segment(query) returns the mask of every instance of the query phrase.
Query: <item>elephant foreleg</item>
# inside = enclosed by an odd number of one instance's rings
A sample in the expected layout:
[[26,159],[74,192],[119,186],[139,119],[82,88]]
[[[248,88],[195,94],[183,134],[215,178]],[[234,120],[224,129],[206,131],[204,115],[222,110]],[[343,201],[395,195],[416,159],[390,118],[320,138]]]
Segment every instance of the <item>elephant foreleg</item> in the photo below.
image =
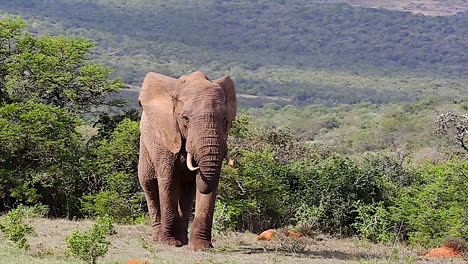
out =
[[211,240],[211,231],[214,211],[216,194],[216,190],[215,190],[208,194],[203,194],[197,190],[196,192],[195,215],[192,225],[190,239],[189,244],[189,248],[193,250],[200,250],[212,247]]
[[158,185],[155,173],[155,169],[150,160],[148,152],[144,146],[140,146],[140,152],[138,168],[138,175],[140,184],[144,192],[146,198],[149,214],[152,221],[154,239],[159,239],[159,234],[161,222],[160,206],[159,199]]

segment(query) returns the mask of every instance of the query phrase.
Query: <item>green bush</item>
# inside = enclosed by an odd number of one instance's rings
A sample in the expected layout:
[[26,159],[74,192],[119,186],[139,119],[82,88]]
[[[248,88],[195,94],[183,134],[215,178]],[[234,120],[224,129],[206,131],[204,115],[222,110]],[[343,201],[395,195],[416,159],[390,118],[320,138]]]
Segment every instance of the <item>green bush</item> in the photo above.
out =
[[92,217],[99,216],[103,216],[108,215],[115,221],[122,223],[132,223],[135,218],[139,217],[141,213],[136,206],[141,199],[141,197],[127,200],[122,194],[112,190],[108,191],[103,191],[98,193],[94,195],[85,195],[81,200],[82,207],[85,214]]
[[317,161],[305,158],[287,163],[275,159],[275,153],[269,150],[261,151],[240,151],[239,169],[224,168],[220,186],[217,217],[219,228],[258,231],[265,228],[278,227],[290,224],[313,227],[321,231],[337,235],[349,235],[354,234],[356,229],[353,225],[358,215],[356,202],[364,205],[377,203],[383,200],[387,191],[381,183],[382,174],[375,170],[369,170],[351,159],[342,157],[331,157]]
[[232,136],[239,138],[244,138],[248,137],[251,133],[250,128],[252,120],[252,119],[249,115],[243,114],[238,114],[232,124],[232,126],[230,130],[229,131],[229,135]]
[[380,151],[376,152],[368,153],[356,157],[363,170],[374,175],[377,179],[381,198],[387,205],[395,202],[395,199],[400,191],[401,188],[405,186],[409,186],[416,183],[420,177],[411,165],[403,162],[403,156],[401,156],[397,153],[386,151]]
[[216,202],[214,215],[213,226],[214,230],[219,231],[230,231],[234,230],[239,229],[240,226],[247,224],[248,226],[252,226],[250,223],[249,225],[245,215],[252,211],[255,211],[256,207],[256,203],[252,201],[242,200],[224,200],[222,201],[218,199]]
[[25,222],[25,218],[29,215],[33,215],[34,211],[25,207],[21,205],[18,208],[11,210],[5,215],[0,218],[0,230],[5,234],[7,238],[13,242],[20,248],[29,249],[29,244],[27,241],[27,236],[33,232],[33,227]]
[[322,219],[324,211],[324,209],[321,205],[317,206],[313,205],[309,205],[304,203],[298,207],[294,216],[291,220],[297,226],[301,228],[317,228],[320,220]]
[[287,172],[284,167],[276,163],[273,157],[273,153],[268,150],[262,151],[264,152],[243,150],[239,159],[239,169],[224,167],[219,190],[219,201],[218,206],[224,213],[224,221],[222,225],[229,229],[259,231],[271,227],[278,227],[282,225],[289,206],[287,204],[289,197],[284,179],[287,178]]
[[396,203],[391,209],[396,218],[406,224],[406,230],[410,243],[428,245],[436,245],[443,241],[446,237],[457,237],[468,239],[468,160],[455,160],[443,164],[435,165],[424,165],[421,169],[421,181],[411,186],[405,188],[401,190],[401,194]]
[[247,131],[241,136],[235,134],[232,142],[235,155],[239,162],[239,169],[224,167],[220,183],[215,226],[220,229],[226,229],[258,231],[266,228],[279,227],[291,224],[303,229],[311,229],[336,235],[354,235],[356,231],[357,202],[363,205],[372,205],[384,200],[383,207],[391,205],[399,187],[409,185],[413,176],[393,157],[380,154],[366,156],[356,160],[346,157],[317,152],[293,136],[290,132],[249,127],[248,123],[235,123],[238,129]]
[[305,212],[318,227],[322,231],[337,235],[350,235],[356,231],[352,226],[357,214],[353,211],[356,209],[355,202],[360,201],[366,204],[378,202],[381,198],[378,182],[379,175],[370,172],[361,168],[358,163],[348,158],[338,157],[330,157],[318,162],[305,161],[299,161],[291,165],[293,171],[292,175],[297,175],[298,179],[297,188],[293,188],[297,202],[295,210],[300,209],[304,205]]
[[88,263],[94,264],[99,257],[103,256],[107,253],[110,243],[107,238],[110,235],[114,234],[115,232],[112,222],[110,217],[105,216],[103,217],[98,217],[95,224],[92,225],[87,231],[83,232],[76,230],[69,236],[68,235],[66,239],[67,245],[67,254],[73,256],[82,260]]
[[40,204],[37,204],[33,206],[24,206],[22,205],[18,206],[17,210],[20,210],[23,216],[27,218],[34,218],[43,217],[47,216],[47,215],[49,211],[49,206]]
[[85,195],[80,199],[85,215],[93,217],[107,215],[111,216],[114,221],[124,223],[128,223],[141,216],[144,207],[141,206],[145,199],[140,187],[137,176],[139,141],[139,122],[133,121],[129,118],[124,118],[121,122],[115,125],[114,131],[107,136],[99,135],[95,138],[94,147],[91,151],[93,157],[89,157],[88,172],[94,178],[96,185]]
[[28,102],[22,103],[7,104],[0,107],[0,191],[3,195],[3,201],[0,207],[12,207],[17,203],[34,204],[41,203],[55,206],[55,210],[60,210],[65,208],[56,208],[69,205],[66,200],[75,193],[83,183],[79,177],[78,165],[82,148],[81,143],[81,135],[76,131],[76,127],[82,123],[81,119],[77,118],[59,107]]
[[352,225],[357,231],[361,238],[362,237],[368,239],[374,242],[389,242],[395,239],[395,234],[392,228],[394,224],[393,224],[390,212],[388,211],[383,202],[381,202],[374,204],[364,204],[358,200],[355,205],[356,209],[353,211],[358,214],[355,221]]
[[121,81],[110,76],[113,71],[110,67],[96,63],[90,58],[89,51],[95,45],[83,37],[61,36],[33,36],[25,30],[27,22],[20,18],[0,20],[0,192],[2,199],[0,206],[0,213],[20,203],[32,205],[40,203],[49,205],[53,216],[81,216],[77,201],[85,193],[92,189],[100,187],[86,170],[86,166],[93,157],[89,154],[93,148],[79,130],[93,130],[85,123],[95,119],[93,115],[100,111],[109,111],[109,106],[101,107],[110,98],[109,94],[117,91],[124,85]]

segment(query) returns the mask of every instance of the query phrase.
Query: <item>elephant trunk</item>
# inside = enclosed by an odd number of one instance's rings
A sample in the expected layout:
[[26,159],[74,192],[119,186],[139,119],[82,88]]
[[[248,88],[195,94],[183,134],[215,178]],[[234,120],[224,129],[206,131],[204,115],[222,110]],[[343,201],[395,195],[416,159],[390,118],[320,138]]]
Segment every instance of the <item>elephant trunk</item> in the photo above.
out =
[[208,137],[203,138],[204,143],[205,142],[204,146],[200,150],[201,154],[198,163],[199,168],[200,166],[200,171],[197,175],[196,182],[197,187],[201,193],[206,194],[210,193],[217,188],[220,176],[222,164],[223,159],[225,150],[221,147],[218,136]]
[[200,130],[202,136],[197,140],[198,146],[196,149],[195,157],[200,170],[197,174],[196,181],[197,188],[202,194],[207,194],[217,189],[221,172],[222,162],[226,154],[227,147],[222,129],[222,125],[218,124],[219,121],[215,114],[209,114],[205,115],[205,121],[207,121]]

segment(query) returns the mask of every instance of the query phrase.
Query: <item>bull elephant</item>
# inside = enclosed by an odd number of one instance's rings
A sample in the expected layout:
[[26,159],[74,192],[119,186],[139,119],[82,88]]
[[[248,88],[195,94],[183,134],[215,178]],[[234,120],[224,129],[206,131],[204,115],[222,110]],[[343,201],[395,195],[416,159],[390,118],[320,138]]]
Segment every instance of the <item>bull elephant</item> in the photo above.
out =
[[[211,232],[216,194],[223,159],[228,158],[227,143],[228,132],[236,115],[237,100],[233,81],[228,76],[212,81],[202,72],[195,72],[177,79],[153,72],[146,74],[140,93],[139,100],[143,110],[140,126],[141,132],[138,171],[139,181],[146,197],[149,212],[153,225],[154,238],[164,244],[175,246],[189,245],[190,249],[199,250],[211,247]],[[190,241],[188,237],[188,225],[191,217],[194,199],[195,199],[195,214],[191,228]]]

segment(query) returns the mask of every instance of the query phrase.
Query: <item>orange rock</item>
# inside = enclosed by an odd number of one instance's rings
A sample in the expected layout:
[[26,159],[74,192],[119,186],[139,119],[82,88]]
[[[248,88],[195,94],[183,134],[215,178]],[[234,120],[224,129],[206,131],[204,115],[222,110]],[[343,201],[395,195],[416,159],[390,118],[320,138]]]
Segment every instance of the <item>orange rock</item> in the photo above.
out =
[[300,237],[303,235],[301,234],[296,232],[288,231],[287,232],[287,236],[291,236]]
[[430,250],[430,251],[423,255],[423,256],[430,257],[453,257],[462,256],[462,253],[452,248],[445,246],[437,248],[435,248]]
[[149,262],[145,260],[139,259],[130,259],[126,261],[125,264],[149,264]]
[[[259,235],[254,238],[254,240],[263,240],[268,241],[272,240],[273,237],[276,232],[276,230],[274,229],[269,229],[263,232]],[[284,234],[287,236],[291,236],[300,237],[303,235],[301,234],[296,232],[288,231]]]
[[268,241],[272,240],[273,237],[276,232],[276,230],[274,229],[269,229],[263,232],[259,235],[254,238],[254,240],[264,240]]

